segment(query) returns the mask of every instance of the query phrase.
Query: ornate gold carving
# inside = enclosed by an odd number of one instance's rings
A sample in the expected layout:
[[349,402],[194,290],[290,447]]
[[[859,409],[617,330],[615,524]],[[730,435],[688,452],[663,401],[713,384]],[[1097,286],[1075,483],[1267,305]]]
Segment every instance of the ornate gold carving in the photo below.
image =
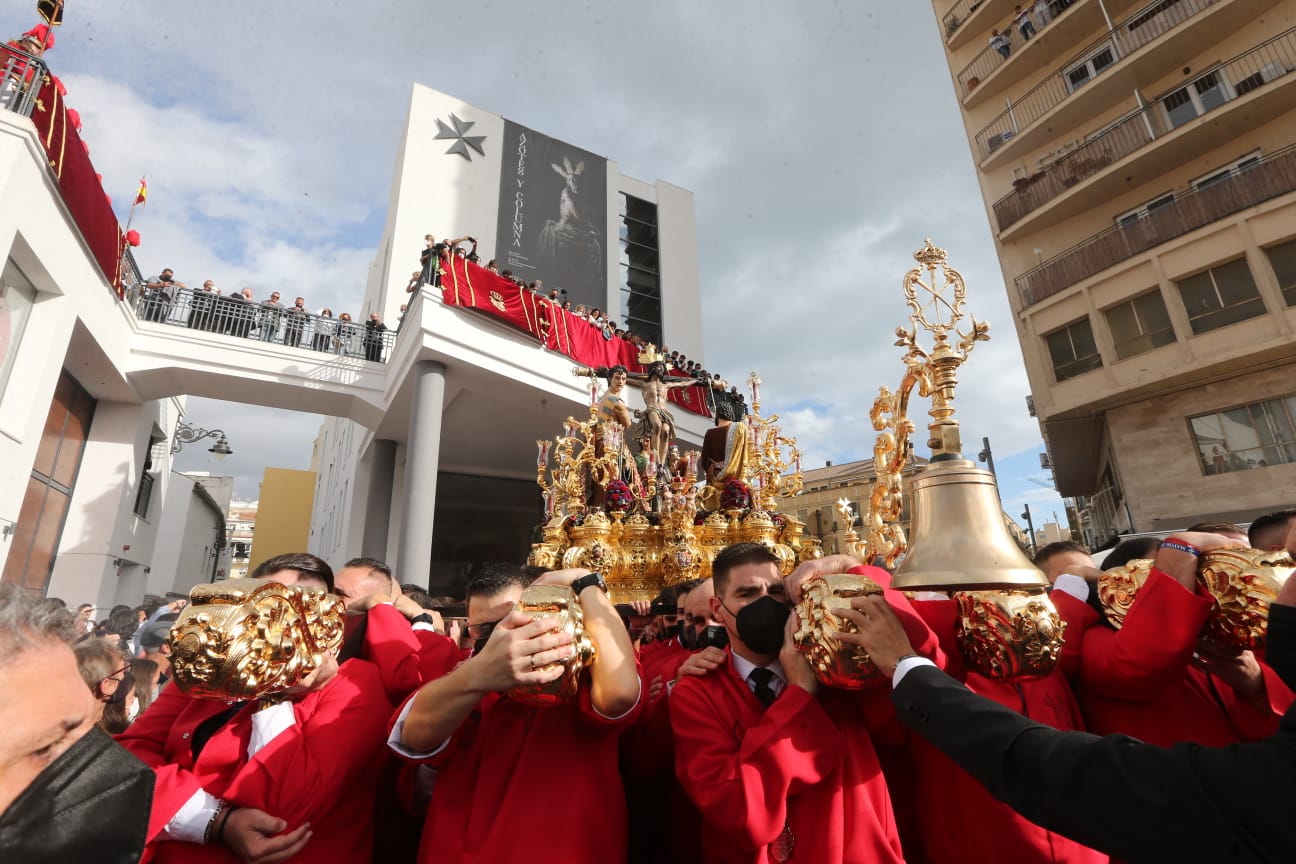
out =
[[1052,670],[1059,655],[1066,626],[1044,591],[1009,590],[954,592],[953,599],[957,602],[960,614],[955,629],[956,640],[968,666],[986,677],[1002,680],[1043,676]]
[[[1266,634],[1269,606],[1283,585],[1296,569],[1296,563],[1286,551],[1269,552],[1253,549],[1221,549],[1205,553],[1198,562],[1198,579],[1215,599],[1216,605],[1208,618],[1202,634],[1203,638],[1221,648],[1235,651],[1263,649]],[[1153,562],[1149,559],[1136,559],[1121,567],[1105,571],[1098,580],[1098,595],[1109,621],[1118,629],[1123,625],[1124,618],[1149,574]]]
[[802,584],[802,599],[797,608],[799,623],[793,637],[797,647],[807,659],[821,683],[834,688],[854,690],[882,681],[882,676],[865,651],[856,646],[841,642],[838,633],[858,633],[858,628],[850,619],[833,614],[837,610],[851,608],[851,598],[882,592],[881,586],[865,576],[847,573],[812,577]]
[[1117,629],[1123,626],[1123,621],[1133,603],[1138,591],[1146,581],[1149,575],[1152,563],[1151,559],[1132,559],[1123,566],[1105,571],[1097,581],[1097,593],[1106,613],[1108,621]]
[[546,707],[569,701],[576,694],[583,671],[593,660],[596,655],[595,645],[584,629],[583,607],[569,586],[533,585],[525,589],[516,607],[519,611],[538,617],[551,617],[558,621],[558,631],[573,636],[573,654],[568,660],[540,667],[546,669],[560,667],[564,670],[562,676],[549,684],[529,686],[508,691],[509,696],[519,702]]
[[1270,604],[1296,568],[1296,563],[1286,551],[1270,552],[1253,549],[1214,550],[1202,556],[1197,576],[1216,600],[1216,606],[1207,622],[1203,635],[1207,640],[1220,647],[1237,650],[1257,650],[1264,647]]
[[283,585],[251,579],[239,579],[195,586],[189,602],[172,629],[170,638],[172,675],[178,688],[189,695],[235,700],[256,699],[285,691],[320,666],[326,652],[338,650],[343,638],[345,611],[342,599],[319,588]]

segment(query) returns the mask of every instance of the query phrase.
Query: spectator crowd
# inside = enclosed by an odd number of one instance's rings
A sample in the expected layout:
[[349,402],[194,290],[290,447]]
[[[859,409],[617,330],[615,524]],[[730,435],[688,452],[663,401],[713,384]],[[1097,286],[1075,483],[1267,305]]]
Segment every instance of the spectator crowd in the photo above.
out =
[[[25,849],[50,846],[43,831],[7,832],[8,809],[25,817],[32,805],[24,790],[90,746],[122,782],[118,794],[92,793],[111,816],[94,860],[218,861],[385,862],[1045,862],[1291,860],[1296,848],[1288,807],[1296,790],[1291,721],[1296,679],[1296,579],[1288,583],[1271,605],[1268,651],[1221,651],[1201,638],[1214,602],[1197,581],[1199,556],[1230,547],[1296,551],[1296,509],[1257,516],[1248,531],[1220,521],[1196,524],[1164,540],[1135,537],[1110,551],[1107,567],[1150,556],[1153,568],[1118,630],[1094,600],[1097,570],[1087,549],[1069,540],[1044,546],[1035,557],[1068,630],[1059,663],[1044,677],[1007,681],[983,676],[962,659],[955,629],[957,603],[946,596],[893,592],[889,572],[841,555],[801,563],[786,579],[768,546],[740,542],[717,553],[710,578],[668,587],[652,603],[612,604],[600,575],[583,569],[549,571],[505,563],[482,564],[470,572],[463,606],[404,584],[383,561],[356,557],[336,569],[306,552],[278,556],[257,566],[253,578],[329,590],[365,621],[360,642],[324,661],[280,698],[250,702],[197,698],[171,684],[169,631],[185,601],[114,607],[105,616],[0,586],[0,719],[17,747],[38,747],[39,761],[0,761],[0,842],[21,861]],[[801,586],[810,577],[843,572],[863,574],[884,588],[832,613],[856,626],[839,637],[866,650],[886,682],[857,691],[825,688],[793,641]],[[538,702],[505,694],[544,691],[574,652],[573,636],[545,614],[520,612],[519,599],[529,584],[569,587],[595,649],[569,701]],[[152,804],[136,796],[139,763],[152,770]],[[84,842],[86,828],[73,825],[53,845]],[[66,783],[60,796],[81,794],[80,783]]]
[[136,311],[141,320],[187,327],[192,329],[308,349],[318,352],[361,357],[373,362],[385,362],[396,332],[386,326],[376,311],[362,323],[354,321],[349,311],[335,316],[331,308],[325,307],[314,313],[307,311],[305,297],[297,296],[290,305],[283,304],[280,292],[272,290],[265,299],[257,301],[250,287],[224,294],[210,278],[195,290],[176,279],[172,268],[165,268],[156,278],[143,283],[135,300]]

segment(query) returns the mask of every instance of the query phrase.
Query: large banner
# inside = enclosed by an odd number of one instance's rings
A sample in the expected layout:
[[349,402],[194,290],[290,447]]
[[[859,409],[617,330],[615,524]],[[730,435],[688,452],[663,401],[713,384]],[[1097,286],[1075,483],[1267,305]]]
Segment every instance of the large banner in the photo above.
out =
[[496,256],[501,270],[507,269],[528,284],[539,279],[546,294],[553,288],[564,289],[572,304],[603,308],[607,301],[607,166],[604,158],[506,120],[505,127]]

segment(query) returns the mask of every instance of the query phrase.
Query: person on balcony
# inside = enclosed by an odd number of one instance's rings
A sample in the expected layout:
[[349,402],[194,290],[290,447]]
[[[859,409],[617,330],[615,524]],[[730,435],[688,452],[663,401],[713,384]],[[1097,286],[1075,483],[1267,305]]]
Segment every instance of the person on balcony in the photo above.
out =
[[1023,9],[1022,5],[1016,5],[1014,11],[1014,15],[1013,22],[1022,36],[1025,42],[1035,35],[1035,28],[1030,16],[1030,11]]
[[1011,43],[1007,34],[1002,34],[996,29],[992,29],[992,34],[989,40],[989,44],[1006,60],[1011,54]]
[[49,35],[49,46],[45,45],[41,36],[35,27],[17,39],[8,41],[5,46],[7,56],[3,61],[8,68],[9,75],[0,87],[0,108],[12,108],[18,100],[19,95],[36,81],[37,69],[25,61],[21,55],[26,54],[40,59],[47,47],[53,47],[53,36]]
[[171,308],[177,289],[188,287],[184,283],[174,280],[172,268],[165,268],[155,280],[146,282],[142,305],[143,317],[145,321],[156,322],[165,322],[169,316]]
[[203,283],[201,290],[193,292],[189,300],[188,325],[191,329],[212,330],[213,312],[219,292],[216,287],[214,281],[209,279]]
[[288,309],[285,316],[284,339],[284,344],[290,347],[299,347],[310,316],[304,305],[305,301],[303,297],[296,297],[294,306]]
[[336,331],[337,324],[334,319],[331,309],[324,307],[316,318],[312,346],[317,352],[329,352],[331,345],[331,341]]
[[351,341],[357,330],[350,313],[340,313],[336,327],[335,347],[337,353],[341,355],[349,355]]
[[363,340],[366,360],[373,362],[382,362],[382,356],[384,344],[384,335],[388,328],[381,320],[377,312],[371,314],[365,325]]
[[284,308],[280,301],[280,292],[272,292],[269,299],[262,301],[258,325],[258,335],[261,341],[270,342],[274,341],[278,333],[279,325],[284,313]]

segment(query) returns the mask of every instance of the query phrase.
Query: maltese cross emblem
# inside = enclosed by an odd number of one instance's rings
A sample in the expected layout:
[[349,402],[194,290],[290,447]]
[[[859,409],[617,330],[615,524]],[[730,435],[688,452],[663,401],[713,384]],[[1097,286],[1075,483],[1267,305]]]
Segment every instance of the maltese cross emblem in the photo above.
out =
[[475,125],[475,121],[463,121],[452,113],[450,117],[451,124],[449,126],[440,119],[436,118],[437,132],[433,138],[440,140],[450,140],[454,141],[446,152],[447,155],[456,154],[471,162],[472,158],[469,148],[473,149],[480,155],[484,156],[484,150],[482,146],[485,136],[470,136],[465,134]]

